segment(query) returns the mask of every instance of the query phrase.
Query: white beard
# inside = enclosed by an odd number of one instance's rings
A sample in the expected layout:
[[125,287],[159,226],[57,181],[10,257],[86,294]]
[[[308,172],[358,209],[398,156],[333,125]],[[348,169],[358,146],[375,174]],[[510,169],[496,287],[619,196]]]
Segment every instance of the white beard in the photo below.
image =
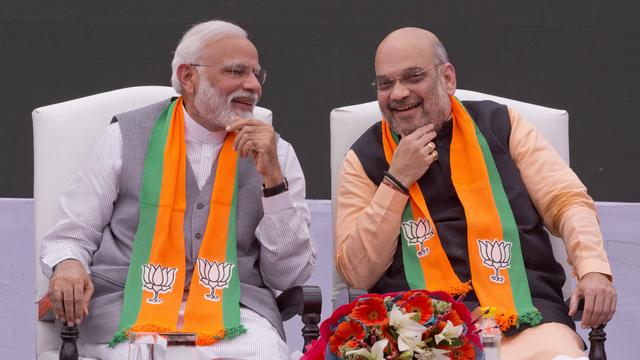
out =
[[211,85],[208,81],[204,80],[199,83],[194,100],[194,105],[197,112],[207,125],[209,129],[224,129],[234,121],[235,117],[248,118],[253,118],[253,111],[244,111],[240,112],[233,109],[230,102],[237,97],[250,97],[254,99],[254,107],[258,100],[255,94],[241,89],[234,92],[225,98],[218,89]]

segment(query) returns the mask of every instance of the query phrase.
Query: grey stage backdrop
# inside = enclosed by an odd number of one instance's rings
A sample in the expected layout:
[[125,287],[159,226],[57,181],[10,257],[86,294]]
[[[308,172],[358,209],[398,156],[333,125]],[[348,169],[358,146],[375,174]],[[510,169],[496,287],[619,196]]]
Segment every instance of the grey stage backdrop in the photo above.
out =
[[231,20],[246,28],[260,51],[261,63],[270,71],[261,105],[273,109],[276,129],[295,146],[307,177],[309,198],[329,198],[329,112],[334,107],[374,100],[375,93],[368,84],[373,77],[373,55],[378,42],[391,30],[405,26],[427,27],[440,35],[458,72],[459,87],[565,109],[570,113],[572,165],[596,199],[610,201],[640,201],[640,173],[635,155],[640,152],[637,136],[640,94],[634,89],[640,77],[638,65],[640,27],[637,18],[640,2],[584,0],[492,1],[299,1],[237,1],[193,0],[171,1],[1,0],[0,5],[0,101],[3,125],[0,135],[0,197],[32,197],[32,151],[30,111],[35,107],[128,86],[169,83],[171,51],[189,24],[215,18]]

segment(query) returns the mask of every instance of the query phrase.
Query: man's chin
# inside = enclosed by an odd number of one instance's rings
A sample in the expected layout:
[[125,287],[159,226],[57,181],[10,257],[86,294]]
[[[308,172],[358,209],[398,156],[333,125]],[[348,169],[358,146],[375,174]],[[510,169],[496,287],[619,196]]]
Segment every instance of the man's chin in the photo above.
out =
[[400,119],[396,117],[387,118],[390,125],[393,130],[398,134],[402,136],[406,136],[409,135],[419,128],[427,124],[428,123],[420,121],[412,118],[408,119]]
[[238,110],[234,109],[233,112],[234,115],[241,118],[246,119],[253,119],[254,117],[253,110],[251,111]]

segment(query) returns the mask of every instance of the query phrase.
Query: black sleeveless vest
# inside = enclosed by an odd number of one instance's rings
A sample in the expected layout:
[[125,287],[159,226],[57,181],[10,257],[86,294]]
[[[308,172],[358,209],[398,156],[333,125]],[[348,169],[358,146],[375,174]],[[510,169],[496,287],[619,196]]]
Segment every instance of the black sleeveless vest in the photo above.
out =
[[[490,101],[464,101],[464,105],[486,139],[494,159],[518,227],[525,267],[533,303],[543,315],[542,323],[549,322],[563,323],[575,330],[575,323],[567,316],[568,310],[562,296],[562,286],[565,281],[565,274],[560,264],[555,261],[548,235],[543,227],[543,220],[536,211],[509,151],[509,142],[511,127],[507,107]],[[470,280],[471,276],[468,257],[466,221],[464,211],[451,180],[450,157],[450,148],[453,122],[449,121],[444,124],[435,141],[440,159],[433,163],[418,183],[423,193],[445,251],[458,277],[464,282]],[[383,174],[388,168],[383,151],[381,122],[378,122],[366,131],[354,144],[352,148],[363,166],[368,177],[379,186],[383,178]],[[384,293],[409,289],[404,272],[401,243],[398,237],[398,245],[391,265],[382,277],[369,291],[375,293]],[[465,297],[465,304],[473,310],[479,303],[473,291]],[[512,335],[528,327],[524,325],[516,329],[509,330],[505,335]]]

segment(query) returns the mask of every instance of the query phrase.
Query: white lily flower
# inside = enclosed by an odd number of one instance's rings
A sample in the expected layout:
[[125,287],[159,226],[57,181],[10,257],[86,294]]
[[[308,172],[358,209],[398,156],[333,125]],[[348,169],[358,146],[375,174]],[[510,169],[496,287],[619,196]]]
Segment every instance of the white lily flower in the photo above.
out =
[[450,360],[450,357],[447,355],[450,351],[436,348],[427,348],[419,354],[417,356],[417,360]]
[[384,350],[388,343],[388,339],[383,339],[378,341],[372,346],[371,351],[364,349],[352,350],[347,352],[346,355],[350,355],[354,354],[363,357],[367,360],[384,360]]
[[403,314],[395,305],[390,312],[390,325],[395,328],[398,334],[398,348],[401,352],[406,350],[413,351],[420,349],[425,345],[422,340],[422,334],[426,331],[426,327],[411,319],[414,314]]
[[438,344],[445,339],[450,345],[452,339],[456,338],[460,336],[463,330],[463,325],[453,326],[452,322],[448,320],[444,328],[440,333],[435,335],[436,344]]

